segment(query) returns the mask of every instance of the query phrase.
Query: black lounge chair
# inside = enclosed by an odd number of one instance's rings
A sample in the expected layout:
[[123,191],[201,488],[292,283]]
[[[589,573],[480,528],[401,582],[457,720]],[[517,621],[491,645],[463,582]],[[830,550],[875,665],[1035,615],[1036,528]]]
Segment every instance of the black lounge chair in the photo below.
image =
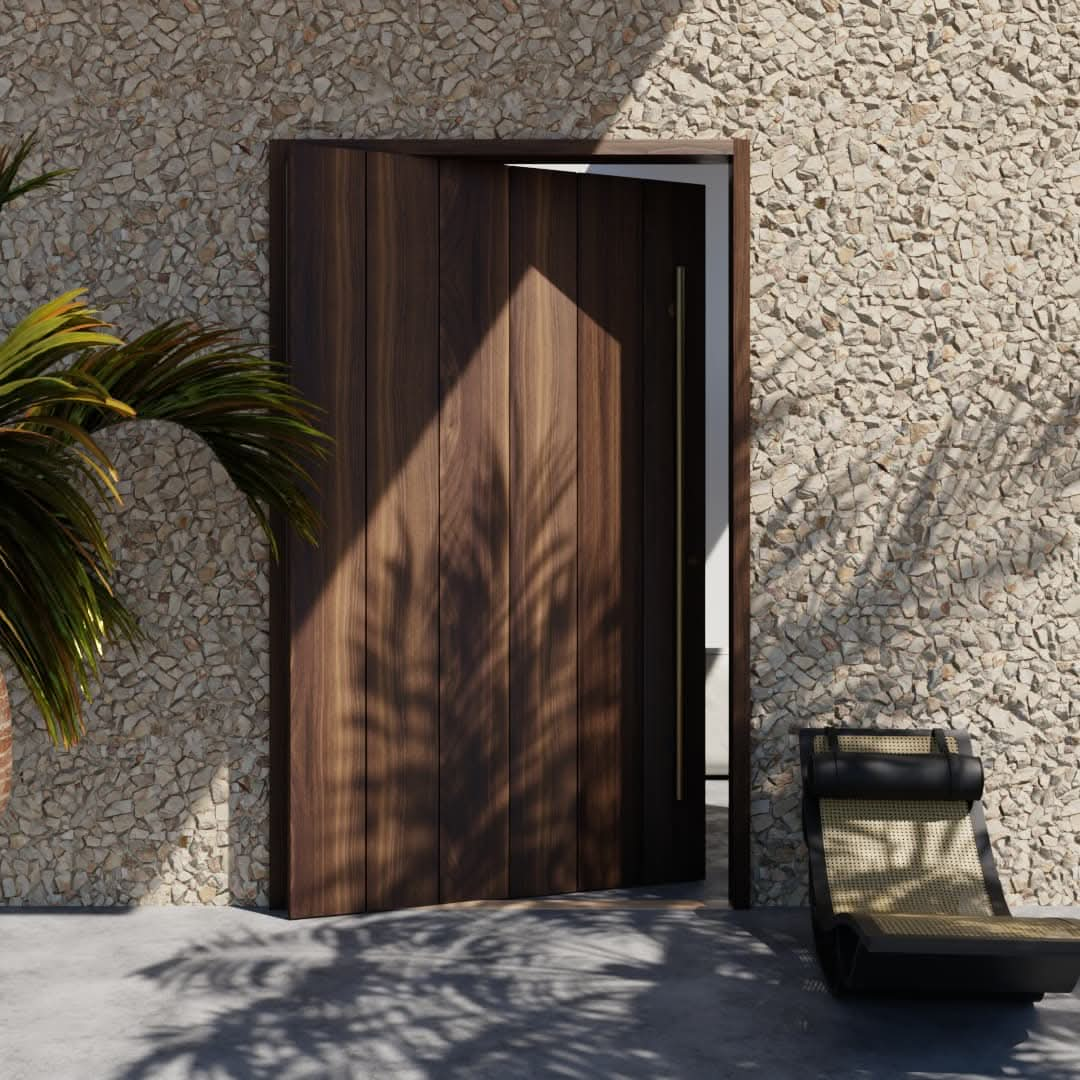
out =
[[963,732],[812,728],[800,731],[804,834],[809,852],[811,905],[815,944],[829,988],[836,994],[860,992],[926,996],[1003,996],[1036,1001],[1046,992],[1071,992],[1080,977],[1080,919],[1011,917],[996,871],[981,803],[983,772],[980,759],[973,756],[969,737]]

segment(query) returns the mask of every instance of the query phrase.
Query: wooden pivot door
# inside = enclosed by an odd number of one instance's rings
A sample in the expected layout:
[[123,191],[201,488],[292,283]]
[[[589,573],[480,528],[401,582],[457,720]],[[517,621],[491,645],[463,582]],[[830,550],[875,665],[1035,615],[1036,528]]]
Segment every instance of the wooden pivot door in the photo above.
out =
[[704,506],[704,196],[698,186],[505,166],[497,161],[390,153],[321,143],[285,143],[274,147],[272,283],[276,346],[297,384],[324,412],[334,449],[312,476],[325,527],[317,549],[289,541],[273,597],[272,893],[292,916],[336,914],[485,898],[520,897],[700,878],[704,873]]

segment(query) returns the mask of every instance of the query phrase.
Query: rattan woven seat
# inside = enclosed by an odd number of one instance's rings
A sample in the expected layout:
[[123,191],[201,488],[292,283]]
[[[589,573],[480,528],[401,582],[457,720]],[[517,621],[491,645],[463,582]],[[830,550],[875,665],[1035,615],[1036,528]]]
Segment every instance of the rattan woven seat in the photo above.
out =
[[812,914],[816,946],[830,988],[837,993],[860,991],[945,995],[998,994],[1037,1000],[1045,991],[1070,992],[1080,976],[1080,920],[1012,917],[997,876],[981,804],[982,769],[965,732],[804,729],[800,734],[803,787],[803,822],[809,855]]

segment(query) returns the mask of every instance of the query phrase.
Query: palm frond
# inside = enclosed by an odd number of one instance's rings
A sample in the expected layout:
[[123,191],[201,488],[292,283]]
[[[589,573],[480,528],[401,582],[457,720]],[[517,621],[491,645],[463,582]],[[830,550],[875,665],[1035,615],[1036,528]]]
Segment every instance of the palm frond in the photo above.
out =
[[[170,321],[126,344],[112,335],[74,289],[30,313],[0,343],[0,651],[10,657],[40,709],[52,741],[70,746],[84,733],[80,708],[98,674],[99,657],[106,642],[139,636],[135,618],[112,592],[109,582],[113,564],[103,531],[85,492],[117,495],[115,468],[92,436],[101,428],[134,418],[174,421],[206,441],[249,502],[277,555],[267,509],[280,511],[302,537],[314,543],[319,521],[307,493],[311,481],[303,461],[325,453],[327,438],[314,427],[314,411],[290,385],[283,371],[238,343],[226,330]],[[21,195],[48,185],[72,170],[55,169],[19,182],[18,176],[34,144],[33,134],[14,147],[0,148],[0,208]]]
[[[19,322],[0,344],[0,383],[11,384],[20,379],[33,378],[45,372],[59,360],[75,352],[107,345],[120,345],[120,339],[104,331],[106,324],[97,319],[94,310],[77,298],[86,291],[76,288],[38,307]],[[83,376],[79,376],[83,385],[101,389]]]
[[50,415],[49,410],[62,410],[81,405],[124,418],[134,417],[133,409],[109,394],[93,377],[80,372],[63,375],[43,373],[57,358],[80,350],[120,342],[115,336],[100,331],[103,325],[84,304],[76,299],[79,289],[41,306],[22,320],[0,344],[0,426],[26,432],[51,432],[50,448],[58,453],[69,444],[78,446],[83,456],[82,466],[90,470],[114,496],[116,475],[108,457],[87,433],[61,416]]
[[16,146],[0,146],[0,207],[33,190],[50,185],[60,178],[73,173],[75,169],[65,168],[51,170],[17,183],[18,175],[36,140],[36,131],[25,138]]
[[84,491],[118,496],[114,465],[88,432],[58,413],[75,408],[91,408],[100,413],[129,419],[134,413],[86,373],[57,374],[46,371],[62,356],[118,342],[73,291],[30,312],[0,344],[0,555],[0,649],[10,657],[38,705],[52,740],[69,745],[82,734],[81,703],[89,691],[104,640],[137,635],[136,622],[112,593],[108,580],[112,564],[102,529]]
[[[63,376],[86,381],[133,408],[139,419],[159,419],[177,423],[206,442],[249,503],[266,534],[275,558],[279,552],[267,510],[279,510],[302,538],[315,543],[319,519],[309,497],[310,479],[304,462],[325,454],[329,439],[315,427],[315,411],[290,384],[283,369],[250,350],[225,328],[205,328],[188,321],[173,321],[161,325],[128,342],[82,352]],[[115,411],[92,404],[61,404],[39,412],[67,419],[90,433],[123,420]]]
[[0,648],[10,657],[40,709],[51,739],[68,746],[82,734],[81,701],[89,695],[104,642],[138,636],[135,619],[113,594],[108,582],[113,565],[104,534],[94,511],[81,490],[87,480],[101,484],[90,454],[71,449],[70,434],[0,427],[0,507]]

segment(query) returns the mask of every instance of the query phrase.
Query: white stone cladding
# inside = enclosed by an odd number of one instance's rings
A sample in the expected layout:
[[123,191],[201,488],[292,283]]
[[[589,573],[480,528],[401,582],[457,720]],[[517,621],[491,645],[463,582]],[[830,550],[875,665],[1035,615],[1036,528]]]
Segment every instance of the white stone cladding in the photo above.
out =
[[[47,164],[78,169],[56,193],[30,196],[0,214],[5,321],[77,284],[126,332],[184,313],[267,336],[267,141],[272,137],[746,136],[752,141],[753,899],[762,904],[805,900],[794,729],[815,721],[968,727],[987,766],[989,823],[1009,900],[1080,903],[1080,439],[1080,3],[954,0],[745,2],[566,0],[461,3],[259,0],[20,0],[0,7],[0,139],[12,141],[39,125]],[[109,653],[81,747],[54,752],[14,678],[15,792],[0,826],[0,896],[5,904],[265,902],[267,877],[267,554],[252,517],[204,448],[162,424],[113,434],[127,506],[107,515],[123,593],[143,619],[144,648]]]

